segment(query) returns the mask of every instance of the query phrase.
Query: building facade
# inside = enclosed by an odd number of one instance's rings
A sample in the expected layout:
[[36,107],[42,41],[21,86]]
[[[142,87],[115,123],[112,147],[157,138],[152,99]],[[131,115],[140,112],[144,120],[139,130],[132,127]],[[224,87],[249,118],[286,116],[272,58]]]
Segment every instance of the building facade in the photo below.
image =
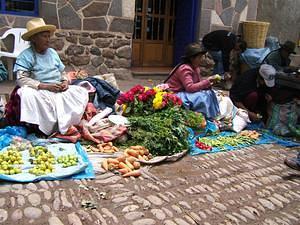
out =
[[2,5],[0,19],[0,34],[11,27],[26,27],[26,22],[34,16],[42,17],[49,24],[54,24],[57,28],[51,44],[58,52],[68,70],[85,69],[91,75],[113,72],[120,79],[129,78],[131,66],[144,67],[171,66],[178,62],[186,44],[193,41],[199,41],[204,34],[217,29],[227,29],[236,32],[241,20],[256,20],[257,0],[188,0],[184,1],[176,0],[34,0],[32,6],[16,5]]

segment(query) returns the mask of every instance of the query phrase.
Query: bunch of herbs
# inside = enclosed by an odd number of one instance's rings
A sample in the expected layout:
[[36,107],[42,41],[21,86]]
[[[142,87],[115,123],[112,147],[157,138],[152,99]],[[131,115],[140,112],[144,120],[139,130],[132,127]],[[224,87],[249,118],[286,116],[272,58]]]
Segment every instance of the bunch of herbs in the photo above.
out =
[[188,135],[187,127],[185,126],[186,116],[186,111],[179,107],[171,107],[173,108],[168,108],[150,115],[138,116],[132,116],[128,117],[131,125],[128,131],[130,138],[128,145],[142,145],[149,149],[152,154],[156,156],[168,155],[172,155],[176,153],[180,152],[188,148],[188,143],[187,139]]

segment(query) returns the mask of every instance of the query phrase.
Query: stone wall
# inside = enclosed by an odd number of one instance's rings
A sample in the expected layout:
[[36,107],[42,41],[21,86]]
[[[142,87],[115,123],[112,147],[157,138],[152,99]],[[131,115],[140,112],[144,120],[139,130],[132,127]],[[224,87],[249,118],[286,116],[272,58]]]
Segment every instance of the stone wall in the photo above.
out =
[[250,20],[256,20],[257,8],[258,0],[202,0],[200,24],[199,34],[198,39],[202,38],[206,34],[214,30],[223,29],[232,31],[236,33],[240,33],[240,27],[239,25],[241,21]]
[[[135,0],[42,0],[40,7],[40,17],[44,18],[46,23],[56,25],[57,29],[51,45],[57,50],[68,70],[79,69],[86,69],[91,74],[96,74],[109,72],[113,72],[120,78],[125,78],[130,75],[128,69],[131,65],[131,47],[134,22],[134,14]],[[26,23],[31,17],[4,15],[0,15],[0,35],[9,28],[14,27],[26,27]]]
[[[290,1],[282,0],[265,0],[263,1],[259,1],[258,13],[257,18],[259,20],[270,22],[270,25],[268,34],[274,36],[278,37],[281,42],[288,40],[296,42],[300,39],[300,0],[288,0]],[[298,52],[300,53],[300,49],[298,48]]]

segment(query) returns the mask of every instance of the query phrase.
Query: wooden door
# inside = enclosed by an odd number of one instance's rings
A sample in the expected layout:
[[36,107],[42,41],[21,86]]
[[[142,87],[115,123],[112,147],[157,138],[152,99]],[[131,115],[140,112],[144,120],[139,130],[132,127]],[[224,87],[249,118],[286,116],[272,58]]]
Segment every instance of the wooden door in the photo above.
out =
[[133,40],[133,53],[132,62],[133,66],[149,66],[153,67],[158,66],[171,66],[173,63],[173,46],[174,34],[175,12],[175,0],[136,0],[135,13],[135,22]]

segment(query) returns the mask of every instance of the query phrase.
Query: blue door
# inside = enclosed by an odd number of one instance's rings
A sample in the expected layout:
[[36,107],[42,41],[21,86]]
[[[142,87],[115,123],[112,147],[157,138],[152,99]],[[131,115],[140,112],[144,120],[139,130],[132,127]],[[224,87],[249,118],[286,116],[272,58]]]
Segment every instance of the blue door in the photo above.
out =
[[186,0],[184,1],[180,0],[176,0],[176,20],[175,24],[174,55],[174,65],[175,65],[180,62],[180,59],[184,52],[184,47],[188,44],[192,42],[195,42],[196,40],[197,23],[200,11],[201,0]]

